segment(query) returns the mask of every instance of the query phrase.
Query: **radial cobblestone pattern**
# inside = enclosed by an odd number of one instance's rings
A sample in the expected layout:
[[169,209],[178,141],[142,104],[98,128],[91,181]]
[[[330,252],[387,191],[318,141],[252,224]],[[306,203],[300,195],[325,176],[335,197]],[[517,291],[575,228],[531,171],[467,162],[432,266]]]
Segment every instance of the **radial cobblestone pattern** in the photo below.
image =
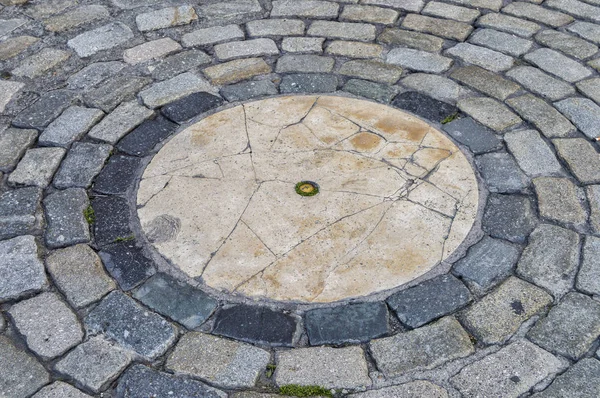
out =
[[[600,397],[600,124],[600,0],[0,0],[0,398],[92,397],[143,398],[153,397],[270,398],[310,391],[339,398]],[[361,275],[353,293],[328,302],[314,272],[297,274],[301,257],[321,257],[305,264],[332,264],[339,253],[328,246],[299,250],[317,237],[362,217],[354,232],[373,227],[368,215],[389,207],[381,221],[403,205],[426,212],[424,235],[388,228],[398,245],[373,233],[347,255],[367,256],[369,261],[404,250],[401,243],[410,241],[417,274],[446,256],[440,265],[397,287],[364,295],[355,289],[372,290]],[[353,119],[324,101],[330,97],[341,98],[382,115],[404,112],[428,131],[444,131],[459,149],[443,150],[446,138],[431,144],[406,135],[396,163],[374,168],[393,139],[373,123]],[[241,121],[225,132],[221,126],[197,139],[213,152],[210,158],[149,179],[146,168],[198,122],[214,120],[228,114]],[[191,248],[201,251],[170,264],[160,252],[202,224],[207,235]],[[174,193],[173,206],[155,199],[184,184],[230,185],[236,196],[210,186],[195,199]],[[272,104],[289,95],[297,98],[259,124],[250,117],[252,104]],[[328,109],[326,122],[342,127],[340,141],[326,142],[331,129],[313,129],[309,122],[317,109]],[[264,276],[287,261],[294,281],[279,289]],[[332,188],[353,166],[357,175],[373,177],[345,192]],[[266,265],[246,259],[251,250],[233,249],[233,239],[263,248],[256,258],[278,259]],[[471,168],[478,180],[479,196],[462,196],[443,184],[465,189]],[[315,197],[295,195],[295,185],[308,179],[322,188]],[[437,179],[432,178],[462,153],[471,163]],[[471,221],[458,215],[478,199],[479,209],[468,237],[460,242]],[[245,206],[220,218],[203,208],[212,204]],[[263,134],[250,147],[240,128],[253,125]],[[259,169],[253,158],[261,144],[272,148]],[[360,238],[343,236],[321,244],[351,245]],[[458,226],[454,237],[435,232],[450,221]],[[276,126],[290,111],[298,113],[290,127]],[[255,179],[255,171],[286,177],[280,180]],[[236,268],[216,267],[228,252]],[[333,174],[336,156],[348,166]],[[182,163],[195,146],[179,149]],[[398,283],[380,270],[383,285]],[[325,229],[313,230],[316,211]],[[284,152],[308,144],[306,152]],[[243,183],[226,183],[231,173]],[[264,223],[275,216],[287,223]],[[284,254],[297,245],[294,259]]]
[[[338,97],[291,96],[248,103],[212,115],[179,133],[158,152],[143,175],[137,197],[139,217],[146,234],[160,252],[191,277],[199,277],[211,287],[255,297],[314,302],[326,302],[364,295],[398,286],[424,274],[454,251],[470,231],[477,211],[478,197],[477,181],[469,163],[457,147],[440,132],[415,117],[386,106],[365,101]],[[302,180],[316,181],[320,187],[317,196],[305,197],[296,194],[295,184]]]

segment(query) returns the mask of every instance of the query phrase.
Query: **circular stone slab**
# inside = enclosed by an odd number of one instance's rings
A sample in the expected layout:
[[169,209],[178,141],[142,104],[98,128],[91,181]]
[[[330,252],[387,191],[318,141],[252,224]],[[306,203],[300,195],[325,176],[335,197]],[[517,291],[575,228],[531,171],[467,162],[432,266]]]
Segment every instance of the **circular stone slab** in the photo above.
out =
[[[213,114],[179,133],[160,150],[146,169],[137,196],[139,219],[149,240],[161,254],[187,274],[218,290],[277,300],[309,302],[331,302],[393,288],[420,276],[438,264],[455,250],[471,230],[478,206],[478,185],[471,165],[457,147],[439,131],[415,117],[383,105],[361,100],[329,96],[294,96],[268,99],[241,105]],[[319,192],[312,196],[300,196],[295,186],[302,181],[315,182]]]

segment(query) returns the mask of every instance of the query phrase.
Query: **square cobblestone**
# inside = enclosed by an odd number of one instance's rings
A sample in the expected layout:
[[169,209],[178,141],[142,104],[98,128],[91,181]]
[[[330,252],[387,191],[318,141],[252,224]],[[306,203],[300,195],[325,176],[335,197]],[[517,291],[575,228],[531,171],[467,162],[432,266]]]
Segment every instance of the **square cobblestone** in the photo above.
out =
[[514,35],[491,29],[481,29],[470,36],[469,41],[474,44],[486,47],[507,54],[517,57],[529,52],[533,45],[532,41],[517,37]]
[[94,125],[104,116],[103,112],[97,109],[93,109],[76,106],[72,106],[64,111],[61,116],[48,125],[39,138],[39,144],[46,146],[60,146],[65,147],[69,145],[74,141],[79,139]]
[[600,182],[600,156],[591,143],[584,139],[580,138],[572,139],[556,139],[552,141],[559,155],[569,168],[578,180],[584,184],[592,184]]
[[376,29],[374,25],[359,23],[325,21],[314,21],[307,30],[307,35],[312,36],[318,36],[330,38],[363,41],[371,41],[375,39],[376,33]]
[[25,397],[35,393],[39,389],[50,382],[50,376],[43,366],[34,358],[15,346],[6,336],[0,336],[0,391],[7,397]]
[[511,57],[490,49],[468,43],[459,43],[446,51],[445,54],[450,55],[461,60],[466,63],[476,65],[496,73],[510,69],[514,64],[514,59]]
[[572,359],[577,360],[589,350],[594,342],[600,335],[600,303],[580,293],[569,293],[558,305],[552,308],[546,317],[542,319],[528,332],[527,337],[541,347]]
[[575,58],[582,60],[590,57],[598,52],[598,47],[595,45],[588,42],[587,41],[565,33],[553,30],[544,30],[535,35],[536,42],[537,41],[543,45],[562,52]]
[[105,162],[108,158],[112,150],[112,146],[105,144],[81,143],[75,143],[67,153],[67,154],[54,178],[54,186],[60,189],[76,187],[83,188],[89,188],[95,176],[99,174]]
[[27,149],[33,145],[38,135],[37,131],[32,129],[26,130],[9,128],[3,131],[0,131],[0,171],[7,172],[14,168]]
[[116,287],[115,283],[106,273],[99,257],[88,245],[81,244],[53,251],[46,258],[46,266],[54,282],[62,293],[65,295],[70,304],[76,308],[80,308],[99,300]]
[[62,148],[36,148],[27,150],[24,156],[18,164],[14,171],[9,175],[8,182],[15,185],[37,186],[43,188],[48,186],[66,151]]
[[34,103],[21,112],[13,119],[12,124],[17,127],[24,128],[34,128],[40,130],[44,128],[60,115],[64,110],[70,106],[74,98],[73,93],[63,90],[56,90],[44,94]]
[[58,295],[54,293],[43,293],[32,298],[20,302],[12,306],[9,311],[19,333],[24,336],[28,347],[39,356],[46,360],[54,358],[61,355],[81,342],[84,336],[78,318],[69,307],[61,301]]
[[504,152],[500,153],[493,153],[481,155],[476,158],[476,163],[490,191],[496,193],[510,193],[523,192],[530,184],[530,180],[521,170],[512,156],[507,153]]
[[338,348],[322,347],[302,348],[286,351],[281,351],[276,354],[276,362],[275,383],[280,386],[287,385],[317,385],[326,388],[341,388],[348,389],[363,388],[370,385],[371,381],[368,375],[367,364],[362,349],[356,345],[352,347]]
[[453,121],[442,126],[443,130],[460,143],[467,146],[473,153],[478,154],[497,150],[502,148],[502,143],[500,139],[498,139],[492,131],[474,121],[472,118],[465,117]]
[[520,124],[522,123],[522,119],[520,118],[501,103],[491,98],[481,97],[473,97],[461,100],[456,104],[460,110],[468,114],[474,119],[480,123],[496,131],[502,131]]
[[567,57],[553,50],[545,48],[541,48],[524,56],[525,60],[530,62],[549,73],[559,77],[568,82],[573,83],[583,79],[591,75],[593,73],[578,62]]
[[509,96],[520,90],[520,86],[511,81],[505,79],[498,75],[477,66],[472,65],[456,69],[450,74],[450,77],[479,91],[490,96],[501,100],[505,100]]
[[548,138],[567,137],[572,135],[577,129],[566,118],[553,107],[541,99],[530,94],[527,94],[522,96],[511,98],[506,101],[520,116],[531,123]]
[[527,237],[534,229],[537,223],[535,212],[530,199],[524,196],[492,194],[488,198],[488,202],[483,217],[482,226],[484,231],[488,232],[493,237],[508,240],[515,243],[524,243]]
[[186,72],[170,79],[160,82],[155,83],[148,88],[144,90],[139,94],[144,104],[151,108],[156,108],[167,104],[185,97],[195,92],[210,91],[214,90],[206,80],[191,72]]
[[379,369],[383,372],[386,377],[392,377],[399,376],[409,371],[416,370],[433,369],[451,360],[468,356],[475,352],[468,334],[454,318],[446,317],[430,325],[404,333],[399,333],[391,337],[373,340],[369,344],[371,352]]
[[146,86],[152,82],[151,78],[138,76],[124,75],[118,75],[103,82],[96,88],[87,91],[84,95],[84,100],[87,105],[91,107],[99,108],[108,113],[112,111],[118,106],[125,101],[130,101],[135,99],[136,94]]
[[452,104],[455,104],[458,99],[472,94],[469,90],[463,87],[452,80],[442,76],[420,73],[414,73],[407,76],[400,81],[402,85],[416,91],[418,91],[438,100]]
[[505,134],[504,138],[509,150],[515,158],[520,167],[528,176],[533,177],[547,175],[555,175],[562,174],[562,168],[556,157],[548,145],[536,130],[520,130]]
[[335,62],[334,58],[317,55],[308,54],[306,55],[283,55],[277,60],[276,71],[278,73],[296,72],[303,73],[327,73],[332,71]]
[[188,5],[183,5],[181,6],[165,8],[145,13],[138,14],[136,17],[136,25],[141,32],[145,32],[155,30],[171,27],[190,24],[193,21],[199,19],[193,7]]
[[594,398],[600,396],[600,361],[592,358],[587,358],[579,361],[564,373],[556,378],[550,386],[542,392],[531,396],[537,398],[547,398],[559,396],[566,398]]
[[354,79],[350,79],[343,87],[344,91],[363,97],[372,99],[379,102],[388,103],[398,94],[398,88],[389,87],[388,85],[376,83],[364,80]]
[[475,283],[477,287],[483,290],[487,290],[495,286],[509,276],[512,272],[516,264],[520,254],[519,247],[506,241],[485,236],[484,238],[469,249],[466,256],[456,262],[453,267],[453,273],[468,281]]
[[127,65],[122,62],[116,61],[110,61],[106,62],[98,62],[90,64],[79,71],[70,76],[67,81],[69,89],[89,89],[95,87],[104,81],[120,72]]
[[284,76],[280,85],[280,89],[281,93],[314,93],[333,92],[337,89],[338,81],[337,77],[335,75],[325,74],[289,74]]
[[35,394],[32,398],[90,398],[91,396],[64,382],[58,381],[43,388]]
[[174,342],[176,337],[175,328],[162,317],[143,308],[132,299],[120,292],[112,292],[101,301],[84,319],[84,324],[88,334],[96,334],[101,333],[107,338],[114,341],[123,348],[133,351],[148,360],[152,360],[163,354]]
[[564,225],[579,227],[583,227],[589,217],[583,205],[585,201],[585,193],[570,180],[566,178],[542,177],[538,177],[533,180],[534,186],[538,200],[538,205],[541,217],[552,220]]
[[177,53],[166,58],[159,63],[152,71],[152,77],[157,80],[165,80],[185,72],[193,70],[199,66],[211,63],[212,58],[203,51],[193,49],[186,51]]
[[80,188],[73,188],[53,193],[45,198],[43,202],[44,203],[47,225],[45,240],[49,248],[54,248],[89,242],[90,238],[89,224],[84,216],[84,211],[89,207],[89,202],[87,194],[85,190]]
[[47,286],[47,281],[43,264],[40,260],[38,253],[38,247],[34,237],[29,235],[25,235],[6,240],[0,242],[0,274],[2,277],[0,280],[0,302],[19,298],[42,289]]
[[578,129],[591,139],[593,139],[599,136],[598,127],[600,123],[600,107],[590,100],[585,98],[573,97],[561,101],[554,104],[556,108],[566,116],[576,125]]
[[[278,94],[278,90],[274,83],[268,80],[259,80],[257,81],[252,81],[239,83],[232,85],[226,86],[221,89],[221,93],[224,98],[231,102],[234,101],[243,101],[251,98],[274,95]],[[215,98],[212,102],[216,102]]]
[[42,193],[41,189],[34,187],[29,187],[6,191],[0,195],[0,239],[6,239],[15,237],[21,235],[37,233],[42,226],[43,216],[40,204]]
[[85,32],[68,41],[67,44],[71,48],[81,57],[89,57],[101,51],[107,50],[121,45],[132,39],[134,36],[130,28],[126,25],[120,22],[113,22],[90,31]]
[[386,62],[390,64],[401,66],[405,68],[417,71],[432,73],[440,73],[449,69],[453,62],[452,59],[433,53],[407,48],[393,48],[387,55]]
[[575,94],[575,89],[570,85],[543,72],[537,68],[529,66],[519,66],[510,70],[506,74],[507,76],[515,80],[526,88],[534,93],[553,101]]
[[245,59],[235,60],[221,64],[210,66],[202,71],[213,84],[217,85],[235,83],[255,76],[267,74],[272,71],[271,67],[261,58],[249,58]]
[[498,13],[488,13],[479,18],[477,22],[480,26],[492,28],[514,34],[523,37],[532,37],[537,31],[541,29],[541,26],[533,22]]
[[231,40],[244,39],[245,35],[238,25],[227,25],[225,26],[217,26],[203,29],[199,29],[183,35],[182,38],[182,42],[185,47],[205,46]]
[[254,57],[274,55],[278,55],[279,51],[274,41],[268,38],[260,38],[251,40],[228,42],[229,43],[218,44],[214,46],[215,55],[220,60],[230,60],[235,58]]
[[336,2],[325,1],[303,0],[305,1],[283,0],[277,0],[272,2],[273,8],[271,12],[271,17],[294,17],[317,18],[333,18],[337,17],[339,10],[339,6]]
[[137,101],[132,101],[121,104],[111,113],[104,118],[99,124],[92,128],[88,135],[89,137],[112,144],[114,144],[126,134],[145,120],[151,117],[154,113],[146,107],[138,105]]
[[577,278],[576,286],[580,290],[589,294],[600,295],[600,238],[591,236],[587,236],[583,248],[581,266]]
[[134,241],[127,241],[123,242],[116,239],[116,243],[103,247],[99,254],[106,269],[117,282],[121,288],[126,291],[134,288],[142,283],[155,273],[154,263],[144,255],[141,249],[135,246]]
[[444,41],[443,39],[436,36],[426,34],[418,32],[414,32],[401,29],[391,28],[387,28],[378,36],[377,41],[385,44],[401,46],[412,48],[419,50],[434,52],[440,51],[443,45]]
[[436,18],[414,14],[408,14],[404,19],[401,25],[402,28],[421,32],[443,37],[449,39],[459,41],[465,41],[473,29],[470,24],[444,19]]

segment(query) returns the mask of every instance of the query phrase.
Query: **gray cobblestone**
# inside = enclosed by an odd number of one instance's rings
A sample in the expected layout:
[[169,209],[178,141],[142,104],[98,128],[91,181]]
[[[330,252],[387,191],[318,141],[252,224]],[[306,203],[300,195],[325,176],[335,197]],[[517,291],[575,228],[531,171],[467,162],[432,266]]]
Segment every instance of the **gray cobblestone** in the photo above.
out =
[[206,4],[195,6],[203,24],[208,25],[223,25],[227,23],[237,23],[244,22],[251,19],[258,19],[264,16],[264,11],[259,0],[233,0],[225,2],[210,2]]
[[282,40],[282,49],[287,52],[296,53],[321,53],[323,50],[323,43],[325,39],[323,38],[287,37]]
[[291,74],[283,77],[280,87],[280,91],[283,93],[315,93],[332,92],[337,89],[338,81],[336,76],[328,74]]
[[284,55],[278,59],[276,67],[276,72],[281,73],[291,72],[312,73],[327,73],[332,71],[335,61],[333,58],[316,55]]
[[455,263],[453,270],[454,273],[475,284],[482,290],[487,290],[495,286],[510,275],[518,259],[520,252],[518,246],[502,240],[492,238],[487,236],[469,249],[467,255]]
[[567,295],[559,304],[551,309],[547,316],[539,321],[527,334],[528,338],[541,347],[574,360],[578,359],[590,349],[593,343],[600,335],[600,303],[583,294],[572,292]]
[[68,11],[62,14],[51,17],[45,20],[44,24],[47,30],[53,32],[59,32],[68,31],[81,26],[97,21],[107,19],[109,16],[109,12],[106,7],[98,5],[84,5]]
[[467,146],[473,153],[477,154],[494,151],[502,148],[502,142],[495,136],[494,132],[478,123],[471,118],[467,117],[463,117],[443,125],[443,130],[460,143]]
[[518,114],[526,120],[532,123],[548,138],[565,137],[571,136],[575,132],[576,128],[560,113],[553,107],[541,99],[530,94],[527,94],[522,96],[509,99],[506,101],[512,108],[516,110]]
[[343,90],[350,93],[384,103],[389,103],[398,93],[398,89],[384,84],[381,84],[359,79],[351,79],[344,85]]
[[404,19],[401,25],[403,28],[431,34],[458,41],[464,41],[469,35],[473,29],[470,25],[465,23],[443,19],[429,17],[416,14],[408,14]]
[[254,37],[267,36],[282,36],[303,35],[305,30],[305,25],[303,21],[290,19],[276,19],[274,20],[264,19],[262,20],[256,20],[250,22],[246,25],[249,35]]
[[42,145],[66,147],[74,141],[79,139],[94,125],[105,115],[101,110],[76,106],[72,106],[64,111],[61,116],[48,125],[39,138],[39,143]]
[[569,118],[578,128],[581,131],[590,138],[596,138],[598,135],[598,126],[600,123],[600,107],[590,100],[585,98],[569,98],[554,104],[556,108]]
[[570,23],[574,20],[573,17],[563,13],[551,10],[547,8],[534,4],[523,2],[515,2],[509,4],[503,8],[503,12],[514,16],[528,19],[548,25],[552,27],[557,28]]
[[166,58],[152,70],[152,77],[157,80],[163,80],[168,79],[185,72],[193,70],[199,66],[211,63],[212,58],[202,51],[193,49],[188,51],[180,52]]
[[488,9],[496,11],[499,11],[503,4],[501,0],[451,0],[452,3],[463,5],[471,7]]
[[588,65],[598,71],[600,71],[600,58],[598,59],[592,60],[587,63]]
[[524,37],[532,37],[541,27],[541,26],[533,22],[502,14],[492,13],[488,13],[479,18],[477,22],[480,26],[496,29]]
[[600,104],[600,78],[594,78],[589,80],[581,81],[576,85],[579,90],[588,97],[593,100],[598,104]]
[[8,179],[9,183],[17,185],[33,185],[41,187],[45,187],[49,184],[65,153],[64,148],[36,148],[27,150],[24,156],[17,166],[15,170],[10,174]]
[[567,30],[580,36],[581,37],[597,44],[600,44],[600,27],[599,25],[588,22],[577,21],[567,27]]
[[277,0],[273,2],[273,8],[271,12],[271,17],[295,17],[318,18],[333,18],[337,17],[339,10],[339,6],[336,2],[307,0],[300,1],[288,0]]
[[404,46],[424,51],[437,52],[441,50],[444,40],[438,37],[422,33],[403,30],[401,29],[387,28],[378,36],[377,41],[383,43],[393,45]]
[[267,55],[276,55],[280,53],[275,43],[272,39],[264,38],[250,40],[231,42],[216,45],[214,48],[215,53],[218,59],[223,60],[229,60],[235,58],[253,57]]
[[580,138],[572,139],[556,139],[552,141],[559,155],[567,164],[569,168],[578,180],[584,184],[589,184],[600,183],[600,156],[592,145],[587,140]]
[[529,90],[550,100],[555,101],[574,94],[575,92],[574,88],[570,85],[549,75],[534,67],[526,66],[517,66],[506,73],[507,76],[515,80]]
[[600,295],[600,238],[591,236],[586,236],[582,254],[582,261],[576,282],[576,287],[580,290],[589,294]]
[[577,62],[551,49],[542,48],[526,55],[525,54],[525,59],[542,69],[567,81],[572,83],[583,79],[591,75],[593,73]]
[[75,143],[71,148],[67,154],[54,178],[54,186],[61,189],[74,187],[85,188],[89,188],[94,177],[99,173],[112,150],[112,146],[104,144],[82,143]]
[[395,386],[391,386],[359,393],[349,395],[349,397],[356,398],[409,398],[416,397],[439,398],[448,398],[449,395],[445,389],[428,381],[422,380],[418,380]]
[[516,159],[520,167],[530,177],[561,174],[562,169],[558,161],[548,145],[542,139],[538,132],[534,130],[519,130],[521,131],[512,132],[505,134],[505,141],[510,151]]
[[210,79],[211,83],[217,85],[234,83],[259,75],[267,74],[271,72],[271,68],[262,58],[249,58],[245,59],[235,60],[209,67],[203,70],[204,74]]
[[517,243],[524,243],[528,236],[534,229],[537,223],[535,212],[530,199],[524,196],[491,194],[488,200],[483,217],[483,230],[489,233],[492,237],[511,241]]
[[568,226],[583,227],[587,220],[587,213],[582,205],[585,195],[576,185],[566,178],[538,177],[533,180],[533,182],[538,199],[538,204],[541,216]]
[[221,95],[229,101],[243,101],[255,97],[271,95],[276,95],[278,91],[274,83],[268,80],[260,80],[258,81],[249,81],[227,86],[221,89]]
[[449,69],[453,62],[452,59],[437,54],[406,48],[395,48],[388,53],[386,62],[406,68],[418,71],[433,73],[440,73]]
[[214,90],[207,81],[191,72],[186,72],[172,78],[161,82],[155,83],[138,94],[146,106],[152,108],[156,108],[185,97],[190,94],[202,91],[212,91]]
[[586,59],[598,52],[598,47],[584,40],[565,33],[552,30],[544,30],[535,35],[536,41],[550,48],[564,52],[566,54],[578,59]]
[[54,383],[43,388],[31,398],[91,398],[91,396],[86,394],[66,383],[59,381],[54,382]]
[[424,3],[423,0],[362,0],[361,3],[363,4],[376,5],[390,7],[402,10],[415,12],[419,12],[422,8]]
[[87,245],[80,244],[51,252],[46,259],[46,266],[54,281],[60,290],[66,297],[70,304],[77,308],[83,307],[91,303],[99,300],[105,295],[116,287],[115,283],[105,272],[101,261],[97,254]]
[[146,13],[138,14],[136,17],[136,24],[139,30],[143,32],[161,29],[170,27],[190,24],[193,21],[199,19],[193,7],[185,5],[182,6],[166,8]]
[[71,75],[67,81],[69,89],[89,89],[101,83],[107,79],[113,76],[123,69],[127,65],[118,61],[110,61],[108,62],[99,62],[88,65],[75,74]]
[[579,260],[579,237],[575,232],[556,226],[548,224],[541,224],[530,234],[528,246],[524,250],[517,266],[517,273],[526,279],[531,281],[537,285],[547,289],[557,298],[563,297],[573,286]]
[[84,100],[88,106],[101,109],[107,113],[111,112],[120,104],[124,101],[129,101],[135,98],[136,94],[143,88],[152,82],[151,78],[125,75],[119,75],[104,82],[96,88],[87,91],[84,95]]
[[480,123],[497,131],[501,131],[519,124],[523,121],[505,106],[494,99],[482,97],[471,97],[473,98],[464,99],[458,102],[457,106],[464,112],[468,114]]
[[13,75],[21,77],[34,78],[38,77],[55,68],[69,58],[71,54],[69,52],[50,48],[46,48],[37,53],[32,55],[21,62],[18,67],[12,70]]
[[474,9],[457,6],[435,1],[427,3],[421,14],[437,17],[452,19],[460,22],[471,23],[480,16],[480,12]]
[[41,196],[41,190],[36,187],[28,187],[6,191],[0,195],[0,239],[12,238],[21,235],[38,233],[41,228],[43,221],[43,216],[40,204]]
[[232,25],[219,26],[202,29],[199,29],[183,35],[182,38],[182,42],[185,47],[203,46],[220,43],[226,41],[241,39],[244,39],[244,33],[238,25]]
[[60,115],[64,110],[70,106],[74,98],[74,93],[64,90],[57,90],[42,94],[37,101],[27,107],[14,118],[12,122],[13,126],[24,128],[35,128],[41,130]]
[[[0,37],[3,37],[7,35],[16,29],[27,23],[28,19],[14,18],[12,19],[4,19],[0,20]],[[5,1],[7,0],[2,0]]]
[[325,51],[328,54],[339,56],[354,58],[377,58],[381,57],[383,51],[383,47],[377,44],[343,41],[332,41],[327,47]]
[[55,365],[55,369],[59,372],[68,376],[95,393],[103,389],[123,371],[131,361],[130,354],[97,336],[96,336],[77,347]]
[[5,172],[12,169],[23,155],[28,148],[32,146],[36,139],[38,134],[36,130],[31,129],[27,130],[8,128],[0,133],[0,170]]
[[0,61],[4,61],[14,57],[20,54],[25,51],[33,45],[39,41],[39,39],[35,37],[25,35],[6,39],[0,43]]
[[462,97],[469,96],[471,92],[453,81],[445,77],[429,74],[417,73],[413,73],[401,80],[402,85],[424,93],[435,99],[453,104]]
[[25,235],[6,240],[0,242],[0,273],[3,277],[0,281],[0,302],[12,299],[17,299],[27,294],[39,291],[46,286],[47,282],[43,264],[40,260],[38,254],[38,247],[33,236],[29,235]]
[[[448,361],[467,356],[473,353],[474,349],[467,333],[453,317],[446,317],[430,325],[407,332],[397,334],[391,337],[373,340],[369,344],[371,351],[379,369],[383,372],[386,377],[393,377],[401,375],[408,371],[420,369],[432,369],[439,366]],[[424,351],[423,347],[428,347]]]
[[341,388],[348,389],[363,388],[371,384],[371,380],[368,376],[367,364],[362,349],[357,346],[341,348],[322,347],[300,348],[288,351],[281,351],[276,354],[277,369],[275,375],[275,381],[278,386],[293,384],[308,385],[318,385],[327,388]]
[[600,395],[600,362],[592,358],[587,358],[580,361],[575,364],[568,370],[564,373],[556,378],[550,386],[542,392],[531,396],[538,398],[545,398],[560,396],[566,398],[594,398]]
[[[174,350],[167,359],[166,367],[179,374],[190,375],[215,385],[227,388],[234,388],[253,387],[261,373],[265,370],[271,355],[266,351],[250,345],[206,334],[193,332],[187,334],[179,341]],[[205,366],[208,362],[212,366]]]
[[477,66],[467,66],[455,70],[451,73],[450,77],[458,81],[495,98],[503,100],[520,89],[520,86],[493,73]]
[[494,291],[486,296],[480,301],[472,305],[464,314],[462,318],[466,326],[478,339],[486,344],[496,344],[504,342],[517,332],[521,324],[533,316],[547,309],[553,302],[552,296],[536,286],[514,277],[511,277]]
[[397,20],[400,12],[384,8],[374,6],[354,5],[345,5],[340,18],[342,20],[346,20],[356,22],[362,22],[383,24],[390,25],[394,24]]
[[513,66],[514,62],[513,58],[492,50],[483,47],[477,46],[467,43],[460,43],[446,51],[445,54],[453,56],[460,59],[465,62],[476,65],[494,72],[499,72],[509,69]]
[[322,21],[314,21],[310,26],[307,32],[308,35],[313,36],[321,36],[331,38],[364,41],[370,41],[375,39],[376,30],[374,25],[359,23],[342,22]]
[[126,134],[144,121],[154,115],[152,111],[144,107],[137,104],[137,100],[120,104],[112,113],[107,116],[97,125],[91,129],[87,136],[95,139],[114,144]]
[[0,336],[0,391],[7,397],[24,397],[29,396],[37,391],[41,387],[50,382],[50,376],[43,366],[37,360],[20,349],[14,346],[12,342],[5,336]]
[[522,172],[513,158],[507,153],[492,153],[482,155],[476,158],[476,163],[490,191],[493,192],[505,193],[522,192],[529,184],[529,180],[526,175]]
[[85,32],[68,41],[67,44],[71,48],[81,57],[88,57],[101,51],[110,49],[122,45],[133,38],[133,33],[128,26],[120,22],[113,22],[99,28]]
[[90,205],[85,190],[78,188],[73,188],[53,193],[44,199],[44,206],[46,210],[47,226],[45,239],[48,246],[52,248],[68,246],[79,243],[84,243],[89,242],[90,238],[89,226],[84,216],[84,211]]
[[83,333],[77,317],[67,305],[62,302],[55,293],[44,293],[27,300],[22,301],[11,307],[9,312],[20,334],[24,336],[28,347],[38,355],[47,360],[61,355],[81,342],[83,338]]
[[356,60],[346,62],[340,67],[339,72],[342,75],[356,77],[363,79],[390,84],[396,83],[402,74],[402,68],[395,65],[391,65],[378,61]]
[[549,0],[544,4],[549,7],[557,9],[578,17],[596,22],[600,22],[600,7],[596,7],[586,3],[575,0]]
[[596,234],[600,233],[600,185],[591,185],[586,187],[586,193],[588,201],[590,208],[590,217],[589,221],[592,229]]
[[533,47],[533,42],[507,33],[490,29],[481,29],[476,32],[469,38],[469,42],[486,47],[517,57],[528,52]]
[[452,384],[458,389],[463,396],[468,398],[484,396],[494,396],[510,398],[518,397],[549,376],[555,374],[561,370],[561,362],[550,353],[526,341],[517,341],[492,354],[465,367],[455,376],[451,380]]
[[161,39],[150,41],[129,49],[123,53],[123,58],[126,63],[133,65],[160,58],[162,58],[167,55],[182,49],[180,44],[169,38]]

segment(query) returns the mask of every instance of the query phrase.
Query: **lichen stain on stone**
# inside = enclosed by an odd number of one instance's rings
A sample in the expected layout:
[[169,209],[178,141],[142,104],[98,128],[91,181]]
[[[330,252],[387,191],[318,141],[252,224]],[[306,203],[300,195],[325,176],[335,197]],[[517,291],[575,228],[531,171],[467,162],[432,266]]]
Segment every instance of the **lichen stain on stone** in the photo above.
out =
[[179,219],[169,215],[163,214],[155,218],[143,227],[146,232],[146,235],[150,242],[155,243],[160,243],[169,241],[174,239],[180,231],[181,223]]
[[365,132],[361,132],[350,139],[350,141],[356,150],[363,151],[369,152],[376,148],[382,142],[382,138],[373,133]]

